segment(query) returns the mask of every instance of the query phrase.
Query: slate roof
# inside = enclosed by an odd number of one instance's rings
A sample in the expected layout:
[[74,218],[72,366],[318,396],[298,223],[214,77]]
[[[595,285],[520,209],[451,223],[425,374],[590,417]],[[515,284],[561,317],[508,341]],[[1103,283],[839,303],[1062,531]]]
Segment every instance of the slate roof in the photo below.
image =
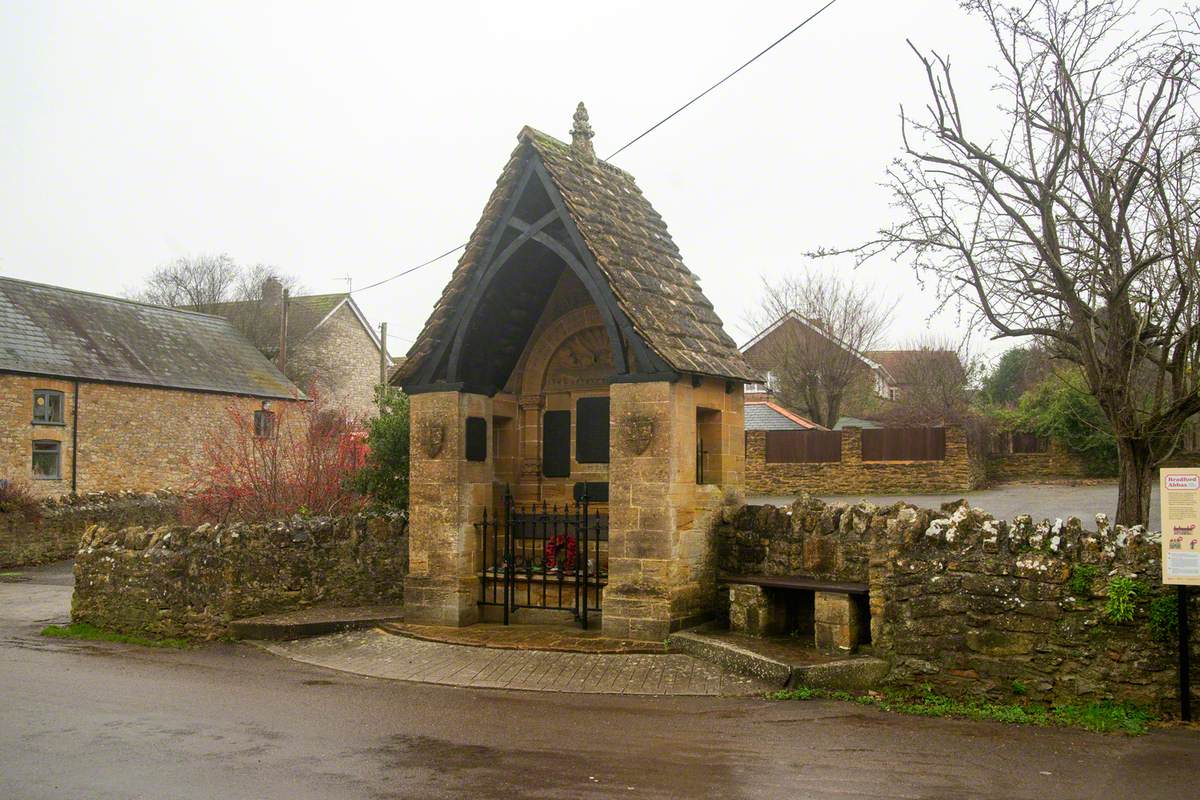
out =
[[759,374],[747,364],[699,286],[698,277],[687,268],[661,217],[648,202],[630,174],[598,159],[591,163],[564,142],[526,126],[518,136],[519,143],[502,174],[467,247],[428,322],[411,349],[398,379],[410,377],[435,347],[467,284],[470,273],[478,266],[506,202],[515,186],[526,154],[541,160],[560,194],[589,251],[608,280],[619,305],[645,343],[677,371],[756,382]]
[[[331,293],[329,294],[291,296],[288,301],[288,333],[287,337],[289,348],[294,347],[310,334],[343,302],[353,302],[349,293]],[[230,319],[236,319],[239,314],[251,314],[264,315],[270,328],[274,331],[279,327],[279,303],[273,305],[261,300],[222,302],[214,308],[214,313]],[[269,353],[278,349],[277,335],[269,342],[261,342]],[[364,327],[373,338],[377,339],[377,333],[369,326],[364,323]],[[361,313],[356,306],[352,308],[361,319]]]
[[0,371],[274,398],[304,397],[300,390],[223,318],[8,278],[0,278]]
[[823,430],[822,426],[812,421],[791,412],[769,401],[758,401],[754,402],[746,402],[744,408],[744,424],[745,430]]

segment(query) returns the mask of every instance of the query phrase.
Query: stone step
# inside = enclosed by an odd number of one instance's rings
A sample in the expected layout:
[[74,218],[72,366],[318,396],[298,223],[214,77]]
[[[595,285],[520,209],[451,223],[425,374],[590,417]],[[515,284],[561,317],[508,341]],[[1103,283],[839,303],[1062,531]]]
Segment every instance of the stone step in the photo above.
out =
[[230,623],[230,631],[235,638],[279,641],[296,639],[349,630],[373,627],[382,623],[403,621],[403,605],[380,605],[352,607],[320,606],[235,620]]
[[695,631],[680,631],[670,635],[666,642],[670,650],[684,653],[738,673],[755,677],[782,688],[808,687],[829,689],[862,690],[873,688],[888,674],[889,666],[886,661],[872,656],[861,655],[814,663],[793,664],[740,645]]
[[679,631],[668,636],[667,645],[670,650],[684,653],[737,673],[756,677],[779,687],[786,686],[793,670],[790,665],[729,642],[722,641],[689,631]]

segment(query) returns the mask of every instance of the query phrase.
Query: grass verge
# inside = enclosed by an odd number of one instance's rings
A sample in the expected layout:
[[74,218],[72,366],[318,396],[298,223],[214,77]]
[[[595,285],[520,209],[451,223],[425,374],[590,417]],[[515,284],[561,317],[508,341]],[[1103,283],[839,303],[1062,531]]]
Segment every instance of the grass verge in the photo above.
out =
[[174,638],[162,638],[158,639],[132,634],[126,634],[101,629],[86,623],[73,623],[65,626],[51,625],[46,627],[39,633],[43,636],[55,638],[67,638],[91,641],[101,641],[122,643],[150,647],[185,649],[193,645],[189,640]]
[[1043,706],[1032,702],[1007,704],[978,699],[957,699],[934,693],[930,690],[914,693],[891,691],[854,694],[844,691],[829,691],[805,687],[778,691],[767,695],[772,700],[835,699],[873,706],[881,710],[922,716],[995,721],[1013,724],[1074,727],[1096,732],[1138,735],[1145,734],[1156,717],[1146,710],[1133,704],[1102,701],[1076,705]]

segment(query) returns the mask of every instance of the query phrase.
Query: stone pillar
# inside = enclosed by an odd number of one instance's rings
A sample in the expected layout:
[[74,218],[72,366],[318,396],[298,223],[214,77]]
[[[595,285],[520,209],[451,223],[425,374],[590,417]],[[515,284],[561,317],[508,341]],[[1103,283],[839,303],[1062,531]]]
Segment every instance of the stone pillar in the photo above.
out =
[[666,381],[612,384],[610,393],[611,425],[609,577],[603,600],[603,630],[609,636],[659,641],[681,626],[690,610],[682,590],[695,580],[683,551],[687,545],[680,533],[691,533],[694,524],[695,482],[695,410],[690,401],[690,388]]
[[852,652],[858,645],[860,636],[859,625],[859,616],[852,597],[848,594],[816,591],[815,595],[814,610],[814,639],[818,649],[835,652]]
[[[481,520],[485,507],[492,516],[494,465],[492,438],[492,400],[485,396],[451,391],[415,394],[411,399],[409,570],[405,583],[405,619],[410,622],[462,626],[478,621],[479,570],[479,536],[473,524]],[[487,453],[485,461],[466,461],[465,432],[467,417],[483,417],[487,423]]]
[[526,502],[541,498],[542,465],[541,460],[542,413],[545,403],[545,395],[522,395],[517,399],[518,409],[517,421],[519,454],[517,495],[522,501]]
[[756,637],[779,635],[786,631],[786,606],[761,587],[747,584],[735,584],[730,586],[730,631]]

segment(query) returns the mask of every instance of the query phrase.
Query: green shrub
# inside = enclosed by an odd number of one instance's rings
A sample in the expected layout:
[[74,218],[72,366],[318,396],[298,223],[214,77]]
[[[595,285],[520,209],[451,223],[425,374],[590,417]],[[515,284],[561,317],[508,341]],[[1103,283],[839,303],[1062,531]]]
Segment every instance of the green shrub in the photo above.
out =
[[1029,432],[1063,442],[1068,449],[1083,456],[1090,473],[1096,476],[1111,476],[1116,474],[1117,460],[1116,440],[1109,423],[1081,372],[1076,369],[1063,369],[1022,394],[1016,410],[998,413],[1001,426],[1008,430]]
[[1134,620],[1137,598],[1147,591],[1147,586],[1132,578],[1120,576],[1111,579],[1108,586],[1108,598],[1104,610],[1104,614],[1108,621],[1115,624],[1130,623]]
[[1072,566],[1070,578],[1068,582],[1068,588],[1074,596],[1085,598],[1091,596],[1091,588],[1094,580],[1098,574],[1098,568],[1093,565],[1076,564]]
[[381,413],[369,421],[367,440],[369,450],[366,466],[351,478],[351,485],[357,491],[369,497],[375,505],[390,510],[406,509],[408,504],[409,484],[409,444],[410,438],[409,397],[400,391],[389,387],[378,389],[376,398],[381,407]]
[[1020,696],[1026,695],[1028,692],[1028,688],[1023,682],[1018,679],[1014,679],[1011,684],[1011,690],[1013,694]]
[[1171,642],[1178,637],[1179,624],[1177,600],[1172,594],[1158,596],[1149,604],[1147,624],[1153,639],[1162,642]]

